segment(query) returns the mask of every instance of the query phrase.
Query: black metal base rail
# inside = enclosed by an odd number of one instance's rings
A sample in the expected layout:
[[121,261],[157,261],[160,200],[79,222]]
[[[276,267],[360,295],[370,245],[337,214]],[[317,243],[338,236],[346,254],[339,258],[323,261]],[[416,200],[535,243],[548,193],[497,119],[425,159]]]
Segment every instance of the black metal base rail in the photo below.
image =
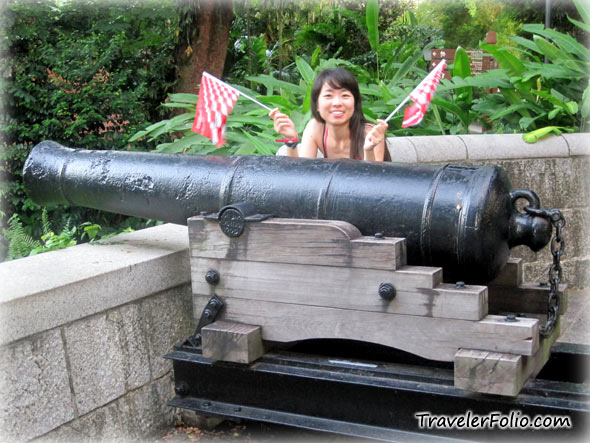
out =
[[[454,388],[452,364],[428,361],[393,350],[347,342],[319,342],[307,343],[287,351],[270,352],[251,365],[211,361],[202,357],[200,349],[181,345],[165,357],[173,360],[176,396],[169,405],[196,411],[202,415],[254,420],[386,441],[443,441],[449,439],[480,441],[505,441],[507,437],[522,440],[577,440],[588,433],[590,413],[590,386],[587,372],[590,350],[588,346],[574,345],[555,345],[550,361],[538,378],[529,381],[517,398],[470,393]],[[382,358],[378,361],[358,358],[359,350]],[[547,426],[554,417],[566,421],[557,428]],[[309,353],[319,349],[330,350],[331,357]],[[532,421],[541,416],[540,426],[535,426]]]

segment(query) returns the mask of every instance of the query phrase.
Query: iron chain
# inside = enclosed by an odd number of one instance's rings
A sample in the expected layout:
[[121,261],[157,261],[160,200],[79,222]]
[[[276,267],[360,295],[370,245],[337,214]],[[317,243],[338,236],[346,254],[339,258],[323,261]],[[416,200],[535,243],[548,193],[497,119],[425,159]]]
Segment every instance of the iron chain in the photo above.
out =
[[545,325],[541,326],[540,330],[541,336],[547,336],[551,334],[557,321],[560,304],[559,285],[561,281],[563,272],[560,261],[565,249],[565,243],[562,234],[563,229],[566,223],[561,211],[554,209],[549,210],[543,209],[537,209],[529,207],[523,208],[527,213],[545,218],[550,221],[555,230],[555,234],[551,241],[550,247],[553,260],[548,273],[548,281],[550,289],[547,302],[547,319]]

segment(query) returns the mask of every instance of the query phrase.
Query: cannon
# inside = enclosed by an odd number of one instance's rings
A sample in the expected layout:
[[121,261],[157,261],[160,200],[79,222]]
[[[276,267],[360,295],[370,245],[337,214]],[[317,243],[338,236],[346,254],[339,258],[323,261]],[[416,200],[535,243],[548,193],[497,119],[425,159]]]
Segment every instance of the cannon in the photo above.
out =
[[525,199],[528,207],[539,208],[540,202],[535,193],[528,190],[512,190],[509,179],[503,169],[493,166],[476,167],[455,165],[433,166],[374,163],[343,160],[299,159],[279,157],[174,155],[113,151],[91,151],[67,148],[48,140],[34,147],[24,165],[23,178],[28,195],[38,204],[47,205],[65,203],[185,225],[188,218],[197,214],[215,213],[225,206],[243,202],[253,205],[258,213],[284,218],[342,220],[355,226],[364,234],[406,238],[408,264],[444,267],[445,280],[484,283],[494,278],[507,261],[510,248],[524,244],[536,251],[547,245],[551,236],[551,224],[544,218],[517,210],[517,200]]
[[[569,387],[547,393],[526,392],[523,400],[498,401],[499,396],[514,397],[543,369],[560,332],[560,318],[567,306],[566,286],[558,279],[547,286],[522,283],[522,261],[508,256],[511,248],[523,244],[536,251],[549,244],[554,226],[533,190],[512,190],[506,172],[498,167],[400,165],[344,160],[174,155],[69,149],[47,140],[33,148],[24,166],[24,184],[30,198],[42,205],[65,203],[188,225],[194,332],[165,356],[173,362],[176,395],[169,405],[212,415],[260,420],[396,441],[408,439],[397,429],[414,429],[415,413],[429,409],[448,414],[451,406],[476,411],[512,410],[518,404],[529,414],[552,413],[570,409],[587,414]],[[558,225],[551,244],[553,249],[560,243]],[[359,359],[359,349],[368,359]]]

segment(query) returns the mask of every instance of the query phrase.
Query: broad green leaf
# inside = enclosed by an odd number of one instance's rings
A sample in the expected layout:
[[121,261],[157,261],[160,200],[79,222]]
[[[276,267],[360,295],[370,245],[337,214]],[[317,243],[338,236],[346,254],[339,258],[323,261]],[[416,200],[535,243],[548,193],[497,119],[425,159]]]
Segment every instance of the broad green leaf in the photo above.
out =
[[445,132],[442,120],[441,119],[439,111],[437,106],[433,104],[432,107],[433,112],[435,116],[435,119],[437,123],[441,133],[441,135],[445,135]]
[[311,67],[314,68],[318,66],[320,53],[321,53],[321,47],[319,46],[317,46],[312,55],[311,60]]
[[309,83],[308,85],[306,94],[302,105],[302,109],[303,113],[308,113],[311,109],[311,97],[313,85],[313,83]]
[[461,108],[454,104],[445,100],[434,97],[431,103],[436,105],[444,110],[450,112],[458,117],[461,121],[464,127],[467,128],[470,124],[468,112],[462,110]]
[[[522,103],[522,99],[514,89],[506,88],[499,88],[502,94],[511,105],[518,105]],[[520,116],[527,117],[531,117],[531,116],[527,109],[520,108],[516,110],[522,115]]]
[[533,39],[538,48],[541,53],[545,56],[552,62],[556,64],[563,60],[567,58],[567,54],[563,51],[561,51],[556,47],[552,44],[543,38],[537,35],[533,35]]
[[[280,80],[273,77],[269,75],[260,75],[258,76],[250,76],[246,77],[246,80],[253,81],[258,83],[264,86],[271,85],[277,88],[285,89],[294,93],[303,96],[307,90],[305,88],[296,84]],[[237,87],[236,89],[242,89]]]
[[534,42],[528,39],[518,36],[509,36],[509,38],[522,46],[523,46],[528,49],[537,53],[539,53],[539,49],[535,44]]
[[227,121],[227,125],[233,127],[245,125],[253,125],[261,127],[273,127],[272,120],[268,117],[259,117],[251,116],[236,114],[230,114],[230,115]]
[[197,144],[201,144],[206,141],[210,142],[206,138],[199,134],[194,134],[187,137],[180,139],[175,140],[173,143],[163,144],[158,146],[158,151],[168,153],[180,153],[185,152],[186,149]]
[[170,108],[175,108],[191,110],[195,111],[195,105],[184,103],[180,103],[174,102],[172,103],[166,103],[162,104],[163,107]]
[[587,119],[590,115],[590,85],[584,90],[582,100],[582,118]]
[[585,78],[584,74],[558,64],[532,63],[525,63],[527,71],[526,71],[524,79],[531,78],[535,76],[541,76],[545,78],[555,78],[576,79]]
[[453,78],[458,76],[463,79],[471,77],[470,61],[469,57],[467,53],[463,48],[459,46],[456,50],[455,55],[453,66],[452,74]]
[[[311,112],[306,113],[302,113],[298,111],[293,111],[290,113],[290,117],[294,124],[296,130],[298,134],[302,134],[306,124],[311,118]],[[274,138],[274,132],[273,135]]]
[[[396,73],[389,83],[390,88],[397,85],[401,79],[405,77],[408,72],[410,71],[413,66],[422,56],[422,50],[416,50],[411,56],[406,59]],[[418,85],[420,81],[417,81],[414,86]]]
[[[581,25],[585,26],[581,29],[585,29],[588,32],[590,32],[590,4],[585,0],[573,0],[573,2],[584,23]],[[573,22],[569,17],[567,18]]]
[[493,115],[489,117],[491,121],[492,120],[497,120],[504,117],[505,116],[521,110],[524,109],[530,109],[531,107],[532,106],[527,103],[518,103],[512,105]]
[[166,125],[166,120],[155,123],[149,126],[145,129],[134,134],[129,140],[129,142],[133,142],[138,140],[143,137],[150,134],[153,131]]
[[164,120],[162,125],[153,130],[149,131],[150,139],[148,140],[152,141],[156,139],[160,136],[167,133],[185,131],[191,127],[194,117],[193,113],[186,113],[175,117],[169,120]]
[[[522,24],[522,29],[528,32],[549,38],[563,50],[570,54],[574,54],[582,60],[590,60],[590,55],[588,49],[578,42],[572,37],[568,35],[552,29],[545,29],[543,25],[535,24]],[[509,37],[516,41],[517,37]]]
[[297,56],[295,61],[298,69],[302,77],[307,84],[313,84],[315,77],[315,72],[307,62],[301,57]]
[[533,118],[529,117],[522,117],[519,121],[519,125],[521,129],[526,130],[530,126],[538,119],[542,117],[543,116],[538,116]]
[[222,152],[225,149],[222,147],[218,147],[213,144],[209,144],[205,145],[195,145],[187,148],[186,154],[206,155],[212,153],[215,155],[223,155]]
[[[257,152],[264,155],[274,155],[273,148],[267,143],[263,142],[258,137],[254,137],[254,136],[246,132],[244,132],[244,134],[250,142],[251,143],[255,146]],[[274,151],[276,151],[275,147]]]
[[378,27],[379,23],[379,4],[378,0],[368,0],[366,8],[366,22],[369,42],[372,50],[376,52],[379,48],[379,31]]
[[359,83],[359,90],[362,96],[369,96],[380,97],[382,96],[382,92],[380,88],[378,89],[374,89],[374,85],[367,86],[365,85],[360,85]]
[[239,148],[235,153],[237,155],[250,155],[254,154],[256,150],[256,146],[252,143],[248,143],[246,144],[242,144]]
[[170,93],[172,94],[168,94],[169,97],[172,102],[188,103],[191,104],[196,105],[198,101],[198,95],[194,94],[184,93]]
[[510,76],[520,76],[525,71],[525,67],[523,63],[514,56],[507,51],[498,47],[494,45],[486,44],[481,44],[480,47],[484,50],[492,54],[498,63],[500,67],[507,70]]
[[379,86],[381,94],[381,97],[386,101],[390,100],[393,98],[387,87],[383,82],[384,81],[379,81]]
[[586,24],[577,20],[568,17],[568,20],[583,30],[587,32],[590,32],[590,24]]

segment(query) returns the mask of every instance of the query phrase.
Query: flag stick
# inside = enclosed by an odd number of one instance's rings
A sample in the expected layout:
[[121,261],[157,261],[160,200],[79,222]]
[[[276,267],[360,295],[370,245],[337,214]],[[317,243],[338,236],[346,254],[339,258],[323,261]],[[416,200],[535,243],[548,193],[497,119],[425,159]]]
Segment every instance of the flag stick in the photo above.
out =
[[272,109],[268,106],[264,104],[250,96],[232,87],[232,89],[236,90],[239,94],[250,100],[268,110],[268,111],[272,111]]
[[392,112],[384,121],[387,123],[399,109],[401,109],[410,98],[409,94]]
[[203,72],[203,75],[207,75],[222,83],[233,90],[240,95],[241,95],[268,110],[268,111],[272,111],[272,109],[266,105],[239,90],[229,84],[218,79],[210,74],[206,72]]

